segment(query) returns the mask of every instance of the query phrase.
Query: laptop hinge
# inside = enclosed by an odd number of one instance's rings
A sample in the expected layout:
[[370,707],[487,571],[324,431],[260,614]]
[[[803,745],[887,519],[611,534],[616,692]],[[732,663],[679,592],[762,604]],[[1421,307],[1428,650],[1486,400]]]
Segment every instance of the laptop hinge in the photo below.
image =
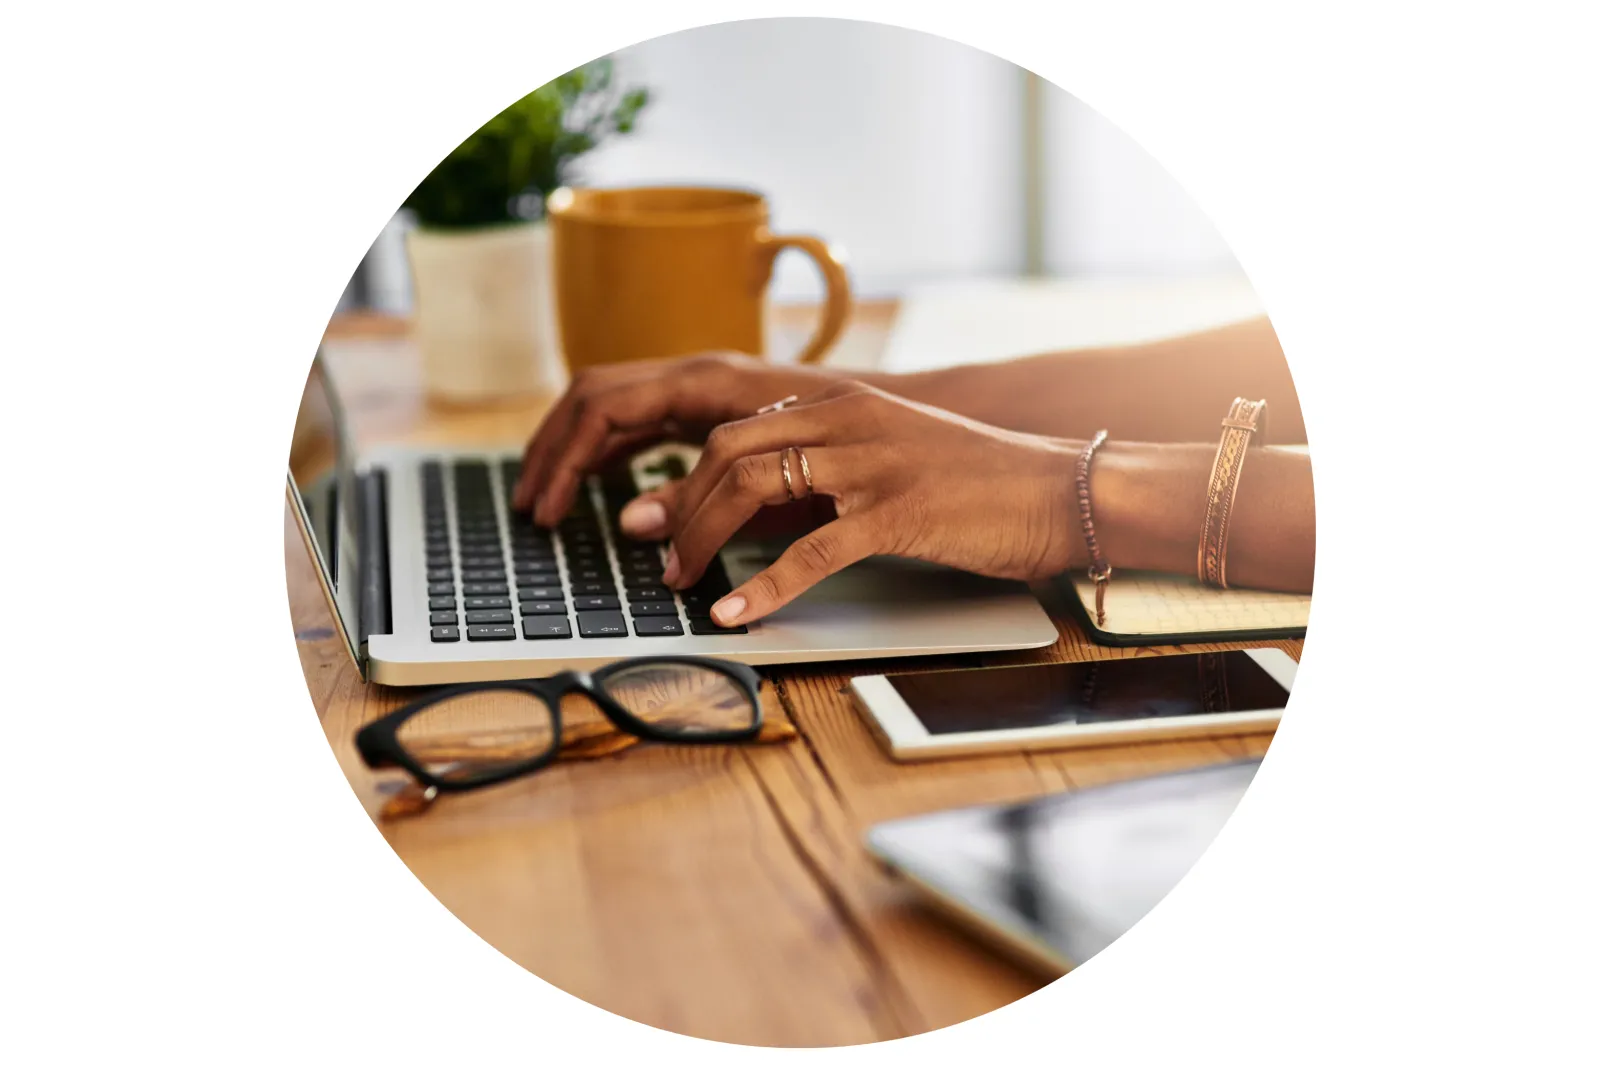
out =
[[392,633],[387,527],[386,472],[380,468],[374,468],[358,477],[359,512],[358,525],[360,541],[359,560],[360,579],[358,643],[365,673],[368,640],[371,635]]

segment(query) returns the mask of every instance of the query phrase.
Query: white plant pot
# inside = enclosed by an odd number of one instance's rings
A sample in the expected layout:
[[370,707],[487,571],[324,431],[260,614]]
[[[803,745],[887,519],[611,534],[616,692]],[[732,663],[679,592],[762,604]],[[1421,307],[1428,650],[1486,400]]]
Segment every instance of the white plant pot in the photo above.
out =
[[406,237],[414,290],[414,335],[420,349],[425,387],[432,396],[457,403],[482,403],[559,389],[565,376],[557,348],[550,274],[548,230],[542,222],[467,231],[415,229]]

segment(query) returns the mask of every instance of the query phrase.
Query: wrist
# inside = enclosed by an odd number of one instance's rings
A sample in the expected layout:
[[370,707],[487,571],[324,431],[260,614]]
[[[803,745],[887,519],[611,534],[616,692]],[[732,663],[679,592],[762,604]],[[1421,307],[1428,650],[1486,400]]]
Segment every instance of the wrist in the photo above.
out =
[[944,369],[905,374],[873,373],[862,375],[860,379],[873,386],[906,399],[995,425],[996,419],[986,416],[991,413],[974,371],[982,368],[961,366]]
[[1091,506],[1103,557],[1114,568],[1189,573],[1194,570],[1199,533],[1205,516],[1205,494],[1211,455],[1208,446],[1119,443],[1111,439],[1101,449],[1090,472]]
[[1035,527],[1041,531],[1032,569],[1037,576],[1051,576],[1088,567],[1090,559],[1077,492],[1076,464],[1088,442],[1084,441],[1047,437],[1031,437],[1032,445],[1037,461],[1038,498],[1042,501]]

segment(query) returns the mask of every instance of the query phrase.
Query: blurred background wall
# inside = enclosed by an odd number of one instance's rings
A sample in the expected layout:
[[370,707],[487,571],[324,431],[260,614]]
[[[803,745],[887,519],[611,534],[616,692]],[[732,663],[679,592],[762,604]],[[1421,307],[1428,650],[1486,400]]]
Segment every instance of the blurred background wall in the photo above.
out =
[[[1141,147],[1076,98],[1000,59],[951,41],[878,24],[822,19],[778,19],[721,24],[651,40],[616,53],[618,77],[653,93],[635,134],[610,141],[578,164],[586,184],[705,183],[753,187],[771,197],[775,230],[816,233],[845,248],[860,296],[891,296],[918,282],[1025,275],[1167,277],[1237,272],[1226,244],[1197,205]],[[398,216],[375,241],[340,305],[404,313],[411,306],[402,235],[409,221]],[[782,256],[772,292],[777,300],[805,300],[821,292],[812,268],[799,256]]]

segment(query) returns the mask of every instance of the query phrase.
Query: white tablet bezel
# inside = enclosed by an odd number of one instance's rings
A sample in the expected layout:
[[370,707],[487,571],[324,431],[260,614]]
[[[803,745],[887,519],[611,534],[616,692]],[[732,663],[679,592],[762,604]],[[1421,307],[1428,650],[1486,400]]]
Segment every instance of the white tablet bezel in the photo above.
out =
[[[1211,735],[1233,735],[1274,730],[1284,711],[1280,709],[1261,710],[1080,725],[1072,724],[935,735],[928,732],[885,675],[855,677],[849,684],[865,721],[892,758],[904,761],[1020,750],[1117,744]],[[1243,651],[1291,694],[1298,663],[1278,648],[1256,648]],[[1049,668],[1044,664],[995,668]]]

